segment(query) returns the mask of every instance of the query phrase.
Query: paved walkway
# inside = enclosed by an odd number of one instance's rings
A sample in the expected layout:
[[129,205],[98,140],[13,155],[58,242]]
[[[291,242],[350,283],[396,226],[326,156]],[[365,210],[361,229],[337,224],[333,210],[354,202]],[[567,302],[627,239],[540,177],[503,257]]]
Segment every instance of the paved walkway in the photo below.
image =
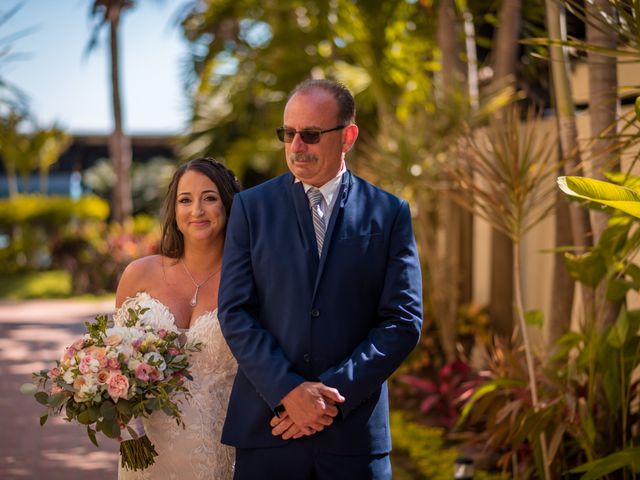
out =
[[84,332],[84,321],[93,318],[96,314],[113,312],[113,299],[100,301],[73,301],[57,300],[17,302],[0,301],[0,480],[25,479],[70,480],[80,479],[113,480],[117,478],[117,444],[105,437],[98,436],[99,450],[89,441],[85,429],[57,418],[50,418],[44,427],[39,426],[39,417],[44,408],[33,397],[22,395],[19,391],[20,385],[29,381],[31,372],[51,367],[60,356],[63,348]]

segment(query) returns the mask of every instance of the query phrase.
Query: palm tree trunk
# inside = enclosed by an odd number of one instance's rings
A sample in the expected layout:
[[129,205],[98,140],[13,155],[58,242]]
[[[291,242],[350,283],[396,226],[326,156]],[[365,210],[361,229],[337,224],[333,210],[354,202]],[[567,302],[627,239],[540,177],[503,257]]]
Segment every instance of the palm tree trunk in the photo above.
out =
[[129,175],[131,166],[132,158],[130,139],[124,133],[123,128],[121,99],[119,77],[119,64],[118,31],[120,16],[120,9],[113,8],[109,19],[110,25],[111,80],[112,90],[112,100],[114,127],[109,144],[110,153],[114,166],[116,177],[116,183],[113,194],[113,202],[114,206],[113,219],[117,222],[122,222],[131,216],[133,210]]
[[[557,340],[567,332],[572,313],[575,283],[569,274],[564,261],[564,252],[555,252],[554,257],[552,280],[552,291],[554,295],[552,299],[549,319],[543,323],[543,336],[546,347],[546,352],[550,352]],[[564,194],[559,189],[556,193],[555,208],[555,247],[572,245],[572,233],[566,227],[570,222],[568,203]],[[559,174],[564,173],[560,170]]]
[[[513,302],[514,294],[513,287],[514,283],[513,272],[513,241],[503,233],[493,228],[491,240],[491,261],[490,298],[489,313],[496,331],[507,339],[511,337],[513,330]],[[494,42],[495,48],[492,54],[493,59],[494,77],[491,87],[492,94],[506,88],[515,89],[517,56],[518,52],[522,7],[521,0],[509,0],[503,2],[499,14],[499,26],[496,31]],[[500,117],[504,113],[500,111],[495,113]]]
[[[580,175],[582,171],[580,153],[578,146],[575,113],[569,80],[568,61],[564,47],[557,45],[551,45],[550,49],[552,82],[558,126],[560,134],[560,144],[562,157],[565,161],[567,174]],[[571,229],[573,245],[585,248],[591,245],[591,232],[589,216],[587,210],[572,202],[569,206],[569,222]],[[564,39],[564,34],[566,22],[564,10],[556,0],[545,0],[547,27],[550,40],[557,41]],[[561,290],[563,283],[554,283],[560,280],[559,276],[554,278],[552,286],[552,301],[554,305],[551,310],[552,315],[566,311],[573,302],[572,296],[569,292]],[[554,331],[554,337],[560,332],[565,332],[569,330],[572,316],[553,316],[548,320],[554,324],[548,328]],[[592,293],[586,288],[581,288],[582,298],[585,305],[589,307],[592,303]],[[556,221],[556,241],[564,237],[562,230],[567,227]],[[556,305],[556,302],[560,303],[564,301],[565,305]]]
[[[589,109],[592,141],[591,146],[591,174],[593,178],[604,180],[603,172],[620,170],[619,155],[614,146],[617,127],[618,98],[617,93],[617,63],[615,58],[601,55],[591,51],[588,53],[589,77]],[[621,302],[610,302],[606,300],[607,282],[602,282],[595,292],[596,302],[595,310],[598,331],[615,322],[621,306]],[[610,49],[616,49],[616,38],[611,30],[599,29],[587,21],[586,29],[587,43],[594,46]],[[587,14],[591,17],[605,13],[611,18],[616,18],[615,9],[608,0],[595,0],[594,4],[587,2],[585,6]],[[593,240],[596,244],[607,225],[609,214],[591,209],[590,214],[593,232]]]
[[[446,296],[442,300],[448,304],[441,309],[444,315],[439,318],[439,330],[444,352],[449,363],[457,356],[456,349],[458,312],[461,305],[470,303],[472,299],[473,257],[473,214],[450,199],[442,198],[442,210],[446,212],[443,217],[447,220],[440,225],[444,229],[445,240],[441,257],[444,263],[444,282],[450,287]],[[441,68],[439,78],[441,96],[440,103],[447,111],[455,108],[464,78],[463,64],[460,60],[459,28],[453,0],[441,0],[438,5],[437,41],[440,52]]]

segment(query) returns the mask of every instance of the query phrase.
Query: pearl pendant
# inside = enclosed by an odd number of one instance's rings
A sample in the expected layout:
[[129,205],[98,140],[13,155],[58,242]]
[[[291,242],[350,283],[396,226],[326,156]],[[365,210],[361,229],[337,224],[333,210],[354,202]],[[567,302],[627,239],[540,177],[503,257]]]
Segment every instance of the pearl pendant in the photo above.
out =
[[193,307],[195,307],[197,303],[197,299],[198,291],[199,289],[197,288],[194,294],[194,295],[190,301],[190,305]]

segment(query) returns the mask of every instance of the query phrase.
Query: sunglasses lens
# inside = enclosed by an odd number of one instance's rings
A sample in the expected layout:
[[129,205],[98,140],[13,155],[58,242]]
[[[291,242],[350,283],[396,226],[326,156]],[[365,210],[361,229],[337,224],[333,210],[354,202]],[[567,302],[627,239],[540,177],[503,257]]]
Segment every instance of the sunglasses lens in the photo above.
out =
[[316,144],[320,141],[321,133],[320,131],[311,130],[307,130],[297,131],[295,129],[291,129],[282,127],[278,127],[276,130],[277,136],[280,141],[286,143],[290,143],[294,140],[296,133],[299,133],[302,141],[307,144]]
[[300,134],[302,141],[307,144],[315,144],[319,142],[320,138],[320,133],[316,131],[301,131]]

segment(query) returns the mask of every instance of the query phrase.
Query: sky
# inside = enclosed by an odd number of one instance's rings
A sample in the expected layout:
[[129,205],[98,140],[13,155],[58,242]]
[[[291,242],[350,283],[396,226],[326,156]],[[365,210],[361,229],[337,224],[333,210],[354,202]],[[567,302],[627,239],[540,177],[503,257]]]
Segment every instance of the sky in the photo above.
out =
[[[19,55],[2,65],[2,77],[21,88],[29,97],[31,110],[41,127],[47,127],[56,122],[71,133],[109,133],[112,127],[111,92],[109,76],[108,28],[104,29],[99,44],[89,55],[85,55],[93,24],[89,16],[91,0],[0,0],[0,12],[6,12],[18,3],[23,7],[6,23],[0,27],[0,38],[27,29],[31,31],[13,41],[12,51]],[[134,8],[126,12],[121,23],[120,46],[121,81],[125,131],[130,134],[174,134],[183,131],[188,119],[188,101],[182,90],[183,67],[187,54],[187,44],[183,41],[175,20],[177,9],[186,2],[173,0],[138,0]]]

